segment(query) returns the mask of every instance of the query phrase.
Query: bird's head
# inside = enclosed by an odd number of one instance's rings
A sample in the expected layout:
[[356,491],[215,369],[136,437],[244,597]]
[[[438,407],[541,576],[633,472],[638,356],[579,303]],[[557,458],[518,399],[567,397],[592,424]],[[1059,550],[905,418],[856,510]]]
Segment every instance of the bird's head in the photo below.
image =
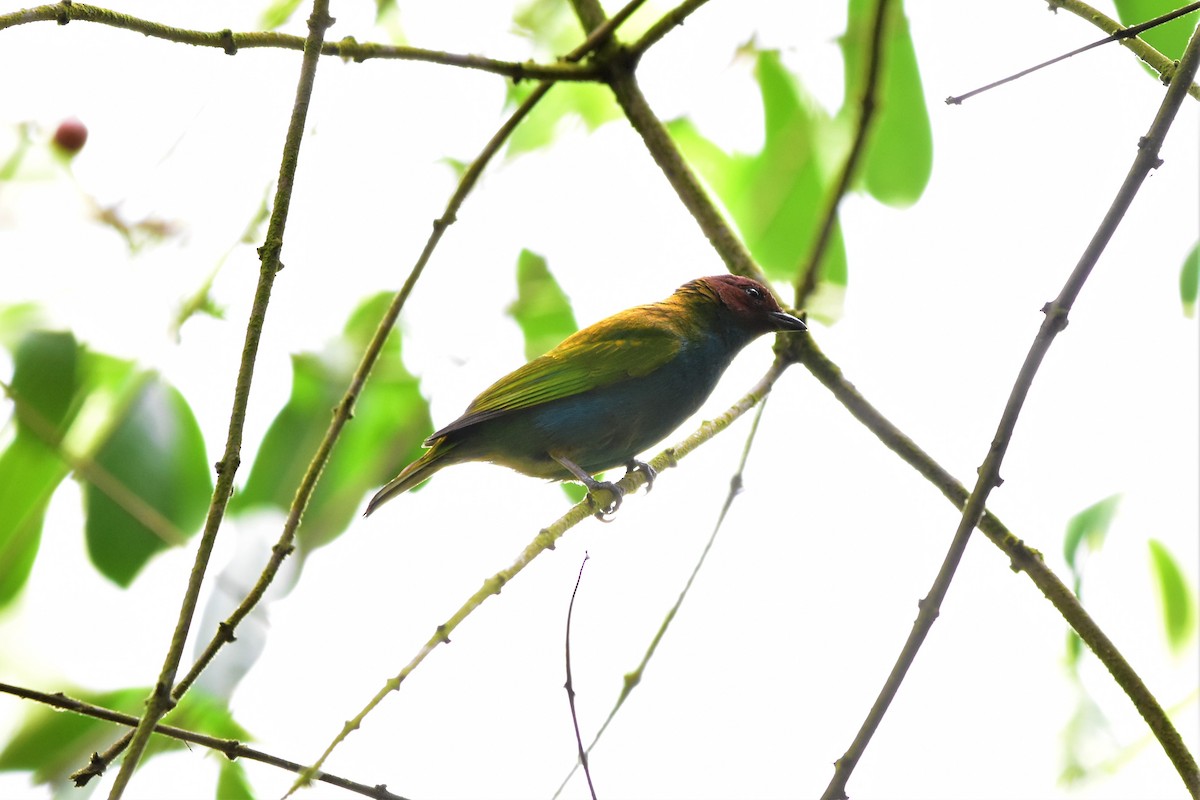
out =
[[755,333],[765,333],[773,331],[802,331],[807,329],[806,324],[798,318],[783,311],[770,290],[755,280],[737,275],[726,274],[701,278],[692,283],[697,284],[725,308],[740,326]]

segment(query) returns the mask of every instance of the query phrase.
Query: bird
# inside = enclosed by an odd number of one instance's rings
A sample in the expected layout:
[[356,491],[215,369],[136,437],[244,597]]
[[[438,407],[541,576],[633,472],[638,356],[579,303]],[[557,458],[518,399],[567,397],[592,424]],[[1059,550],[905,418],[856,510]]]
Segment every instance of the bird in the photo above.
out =
[[603,520],[621,505],[622,493],[614,482],[595,480],[594,475],[619,466],[646,474],[648,492],[655,477],[654,470],[635,456],[661,441],[701,407],[735,356],[750,342],[769,332],[806,330],[805,321],[782,310],[772,293],[760,282],[732,274],[692,279],[663,301],[626,309],[574,333],[557,346],[495,382],[475,398],[459,418],[430,435],[423,444],[428,449],[379,490],[369,502],[363,516],[369,516],[385,502],[413,488],[447,466],[470,461],[491,462],[539,479],[578,481],[589,489],[589,502],[596,507],[595,492],[607,489],[612,499],[595,514]]

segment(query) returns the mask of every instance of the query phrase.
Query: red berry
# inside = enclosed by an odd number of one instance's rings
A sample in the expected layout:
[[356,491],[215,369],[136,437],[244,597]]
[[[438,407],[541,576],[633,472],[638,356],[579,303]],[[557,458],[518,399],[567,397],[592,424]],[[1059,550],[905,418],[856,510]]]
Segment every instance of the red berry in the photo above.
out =
[[60,150],[70,155],[74,155],[82,149],[86,142],[88,135],[88,131],[85,125],[76,118],[71,118],[61,122],[54,133],[53,142]]

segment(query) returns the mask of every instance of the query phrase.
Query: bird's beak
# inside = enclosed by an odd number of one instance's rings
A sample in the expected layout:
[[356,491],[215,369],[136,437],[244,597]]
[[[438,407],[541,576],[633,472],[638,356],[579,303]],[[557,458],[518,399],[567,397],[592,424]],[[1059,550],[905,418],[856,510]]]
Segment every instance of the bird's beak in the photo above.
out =
[[785,312],[780,311],[778,312],[771,312],[769,315],[778,330],[783,330],[803,331],[808,329],[805,322],[800,319]]

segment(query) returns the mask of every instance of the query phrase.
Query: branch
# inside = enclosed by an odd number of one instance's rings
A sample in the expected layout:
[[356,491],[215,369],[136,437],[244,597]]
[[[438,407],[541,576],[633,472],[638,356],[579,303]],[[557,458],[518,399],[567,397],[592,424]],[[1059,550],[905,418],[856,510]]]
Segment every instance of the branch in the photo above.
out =
[[[73,21],[91,22],[140,33],[146,36],[184,44],[221,49],[228,55],[234,55],[241,49],[264,48],[303,51],[306,41],[304,37],[275,32],[234,32],[229,29],[210,32],[174,27],[101,8],[63,0],[62,2],[0,15],[0,30],[34,22],[55,21],[61,26]],[[600,77],[596,67],[568,62],[549,64],[503,61],[476,55],[451,53],[414,47],[357,42],[352,36],[337,42],[321,42],[320,55],[338,57],[358,63],[371,59],[385,59],[415,61],[478,70],[506,76],[515,81],[531,79],[559,81],[596,81]]]
[[[154,733],[185,742],[202,746],[221,753],[231,761],[240,758],[259,762],[293,772],[300,772],[302,765],[246,746],[236,740],[219,738],[173,726],[155,724]],[[60,692],[50,694],[0,682],[0,692],[41,703],[48,706],[130,727],[136,726],[139,721],[138,717],[72,698]],[[324,772],[318,779],[323,782],[379,800],[406,800],[401,796],[389,792],[384,785],[369,786]]]
[[[1089,22],[1109,34],[1111,39],[1117,39],[1160,76],[1164,83],[1169,83],[1178,63],[1163,54],[1139,37],[1120,34],[1127,30],[1141,30],[1144,26],[1151,27],[1147,22],[1126,30],[1120,22],[1109,17],[1086,3],[1075,0],[1046,0],[1052,12],[1062,8]],[[1187,89],[1187,93],[1196,99],[1200,99],[1200,85],[1191,82]]]
[[[999,470],[1030,387],[1044,357],[1058,333],[1066,327],[1068,314],[1083,286],[1150,171],[1161,165],[1159,150],[1200,64],[1200,28],[1195,31],[1147,135],[1140,140],[1136,157],[1113,202],[1057,298],[1043,308],[1045,318],[1017,378],[988,453],[979,470],[978,479],[964,507],[962,517],[950,547],[929,594],[923,599],[913,629],[878,697],[848,751],[837,763],[834,775],[823,796],[828,799],[845,798],[846,783],[891,702],[937,616],[973,529],[979,524],[991,489],[1000,484]],[[1193,796],[1200,794],[1200,771],[1155,698],[1131,697],[1164,748]]]
[[876,111],[876,94],[881,64],[883,60],[883,36],[888,10],[888,0],[876,0],[871,38],[867,54],[867,65],[858,121],[852,146],[828,200],[820,228],[807,261],[798,277],[794,304],[794,308],[803,308],[816,285],[819,266],[824,255],[837,218],[837,214],[841,199],[848,190],[858,164],[866,149],[866,138]]
[[708,2],[708,0],[685,0],[681,5],[666,13],[645,32],[640,39],[628,47],[628,53],[635,63],[640,60],[641,56],[675,28],[682,25],[690,15]]
[[[1145,684],[1113,643],[1090,616],[1073,592],[1045,564],[1040,553],[1029,547],[991,512],[985,510],[978,527],[987,538],[1008,556],[1013,571],[1025,573],[1099,659],[1145,717],[1154,719],[1149,724],[1152,729],[1170,730],[1171,723]],[[798,357],[803,366],[861,423],[887,447],[932,484],[961,512],[970,493],[952,475],[880,413],[843,376],[839,368],[824,355],[810,337]],[[1182,741],[1175,732],[1165,734],[1172,747],[1182,747]]]
[[565,637],[565,662],[566,678],[564,687],[568,696],[570,715],[572,720],[577,747],[578,762],[583,768],[592,800],[597,798],[588,760],[588,751],[584,749],[580,732],[577,713],[571,663],[570,637],[571,625],[574,604],[582,577],[583,569],[589,558],[585,550],[584,558],[579,571],[568,608]]
[[[358,714],[348,721],[314,764],[302,772],[288,794],[292,793],[317,773],[331,754],[391,692],[398,691],[402,684],[439,645],[451,643],[449,637],[463,621],[489,598],[500,593],[505,586],[545,551],[554,549],[558,540],[572,527],[595,515],[595,508],[585,499],[571,508],[567,513],[539,532],[510,566],[494,574],[443,623],[437,626],[434,632],[413,658],[371,698]],[[745,396],[719,416],[702,424],[699,429],[677,445],[665,449],[649,462],[659,481],[666,470],[678,466],[678,462],[729,425],[765,397],[788,365],[777,359],[765,375]],[[626,496],[631,494],[646,481],[645,474],[640,470],[626,474],[617,484]]]
[[255,361],[275,276],[280,268],[280,255],[295,173],[324,32],[335,21],[328,14],[328,0],[315,0],[291,118],[285,142],[274,206],[264,244],[259,250],[261,269],[248,325],[237,380],[225,452],[217,467],[217,482],[176,625],[160,675],[146,705],[146,710],[130,739],[129,748],[110,792],[110,800],[118,800],[122,795],[145,749],[154,726],[178,702],[172,689],[197,602],[203,579],[233,486],[234,477],[240,462],[240,450]]
[[[1157,66],[1151,65],[1160,75],[1164,83],[1168,83],[1176,68],[1176,63],[1168,59],[1137,36],[1142,32],[1161,25],[1200,9],[1200,1],[1136,25],[1126,28],[1082,3],[1074,4],[1081,8],[1073,9],[1076,13],[1089,19],[1103,29],[1110,30],[1109,36],[1073,50],[963,94],[946,98],[945,103],[949,105],[959,105],[967,99],[1103,45],[1116,41],[1126,44],[1140,54],[1144,50],[1156,57]],[[1200,86],[1192,83],[1188,92],[1200,99]],[[1051,9],[1055,10],[1055,2],[1051,1]],[[1132,43],[1141,44],[1140,49]],[[1103,23],[1111,23],[1111,27]]]

